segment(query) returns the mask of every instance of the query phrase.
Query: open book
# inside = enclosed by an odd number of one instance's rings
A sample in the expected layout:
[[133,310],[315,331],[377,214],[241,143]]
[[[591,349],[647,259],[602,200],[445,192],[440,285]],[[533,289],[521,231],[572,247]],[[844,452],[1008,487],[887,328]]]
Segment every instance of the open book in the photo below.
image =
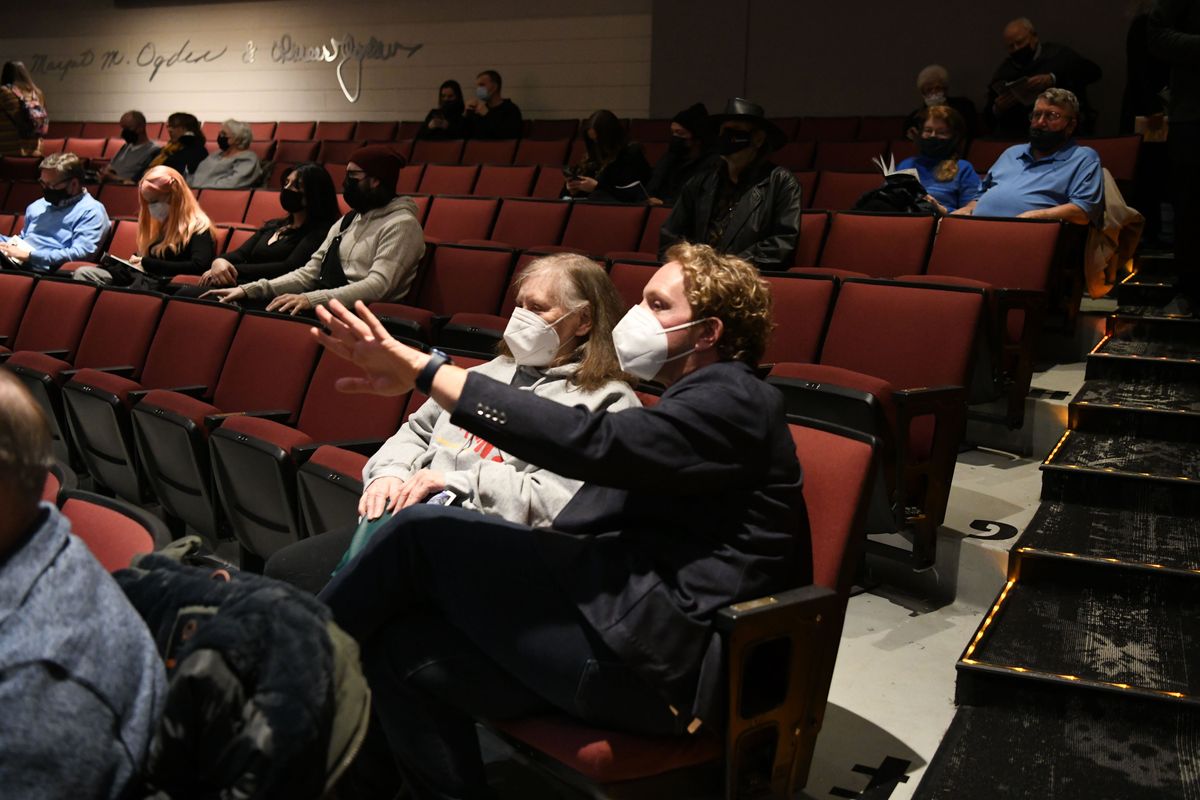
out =
[[1038,90],[1031,88],[1026,77],[1022,77],[1011,81],[999,80],[992,84],[991,89],[999,96],[1010,94],[1022,106],[1032,106],[1039,94]]
[[886,157],[882,154],[872,158],[872,163],[876,165],[885,177],[894,174],[909,174],[919,179],[919,176],[915,168],[909,168],[901,170],[896,170],[894,156],[889,153]]

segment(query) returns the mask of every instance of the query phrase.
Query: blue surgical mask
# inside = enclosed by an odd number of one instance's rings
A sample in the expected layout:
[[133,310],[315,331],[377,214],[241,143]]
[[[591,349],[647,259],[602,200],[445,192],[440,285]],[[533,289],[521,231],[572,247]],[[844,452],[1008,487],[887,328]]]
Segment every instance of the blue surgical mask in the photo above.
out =
[[487,88],[482,86],[475,86],[475,94],[478,99],[485,102],[489,100],[491,95]]

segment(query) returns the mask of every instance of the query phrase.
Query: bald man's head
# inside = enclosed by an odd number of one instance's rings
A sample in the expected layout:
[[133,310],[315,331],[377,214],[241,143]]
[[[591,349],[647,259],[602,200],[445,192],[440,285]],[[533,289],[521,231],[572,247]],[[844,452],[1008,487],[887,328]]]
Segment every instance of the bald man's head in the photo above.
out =
[[7,551],[16,537],[22,534],[33,521],[45,482],[48,469],[53,460],[50,430],[43,412],[23,385],[7,371],[0,369],[0,507],[5,510],[0,516],[0,552]]

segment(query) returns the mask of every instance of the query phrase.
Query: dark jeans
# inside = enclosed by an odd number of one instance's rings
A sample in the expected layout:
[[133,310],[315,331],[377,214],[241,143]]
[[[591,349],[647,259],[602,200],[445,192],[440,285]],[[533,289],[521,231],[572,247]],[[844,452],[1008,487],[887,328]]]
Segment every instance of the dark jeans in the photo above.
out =
[[1168,136],[1173,184],[1173,195],[1175,214],[1175,261],[1181,277],[1181,290],[1194,302],[1200,299],[1200,223],[1200,163],[1200,122],[1176,123],[1172,120]]
[[356,526],[349,526],[306,538],[278,550],[266,562],[264,572],[266,576],[283,581],[313,594],[318,594],[329,582],[332,572],[350,545]]
[[[536,534],[529,528],[463,509],[416,505],[397,515],[350,564],[341,570],[319,595],[332,609],[336,620],[362,646],[364,671],[372,688],[377,737],[383,735],[400,771],[417,798],[472,798],[489,796],[474,724],[476,718],[499,720],[559,710],[602,726],[649,733],[669,733],[676,728],[667,704],[605,645],[550,574],[536,549]],[[384,763],[378,737],[365,750],[350,780],[363,797],[388,797],[390,765]]]

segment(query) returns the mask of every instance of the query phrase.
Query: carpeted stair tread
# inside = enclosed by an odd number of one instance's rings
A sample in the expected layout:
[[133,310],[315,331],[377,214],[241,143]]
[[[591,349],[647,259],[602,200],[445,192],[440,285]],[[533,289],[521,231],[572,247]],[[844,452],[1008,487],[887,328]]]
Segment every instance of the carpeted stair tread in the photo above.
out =
[[1049,690],[1015,690],[984,705],[960,707],[913,796],[914,800],[961,800],[979,798],[1036,798],[1040,800],[1163,800],[1167,798],[1200,798],[1200,710],[1181,706],[1163,709],[1139,701],[1053,688]]
[[1165,304],[1129,303],[1120,303],[1117,313],[1118,318],[1136,318],[1159,321],[1165,321],[1189,323],[1193,321],[1193,318],[1175,314],[1164,313],[1163,308]]
[[1089,357],[1134,357],[1152,359],[1165,359],[1181,361],[1191,361],[1200,360],[1200,343],[1190,336],[1174,338],[1136,338],[1112,337],[1103,342]]
[[1196,590],[1194,580],[1161,574],[1112,570],[1101,581],[1093,574],[1076,568],[1046,574],[1031,583],[1021,580],[1012,586],[998,614],[965,663],[1021,668],[1046,675],[1073,676],[1081,680],[1126,685],[1139,689],[1180,693],[1191,698],[1200,693],[1200,591]]
[[1193,516],[1168,514],[1152,500],[1143,498],[1141,502],[1134,500],[1131,508],[1102,507],[1057,501],[1044,501],[1014,547],[1016,554],[1061,554],[1094,559],[1114,559],[1124,565],[1157,565],[1170,569],[1200,571],[1200,527]]
[[1144,410],[1200,415],[1200,382],[1190,381],[1169,381],[1149,377],[1137,383],[1125,380],[1101,378],[1086,380],[1080,390],[1072,400],[1072,404],[1131,407]]
[[1140,478],[1148,477],[1183,482],[1196,481],[1200,489],[1200,449],[1194,443],[1152,439],[1130,434],[1113,434],[1084,431],[1070,431],[1061,441],[1042,466],[1042,470],[1059,470],[1071,468],[1112,473]]

